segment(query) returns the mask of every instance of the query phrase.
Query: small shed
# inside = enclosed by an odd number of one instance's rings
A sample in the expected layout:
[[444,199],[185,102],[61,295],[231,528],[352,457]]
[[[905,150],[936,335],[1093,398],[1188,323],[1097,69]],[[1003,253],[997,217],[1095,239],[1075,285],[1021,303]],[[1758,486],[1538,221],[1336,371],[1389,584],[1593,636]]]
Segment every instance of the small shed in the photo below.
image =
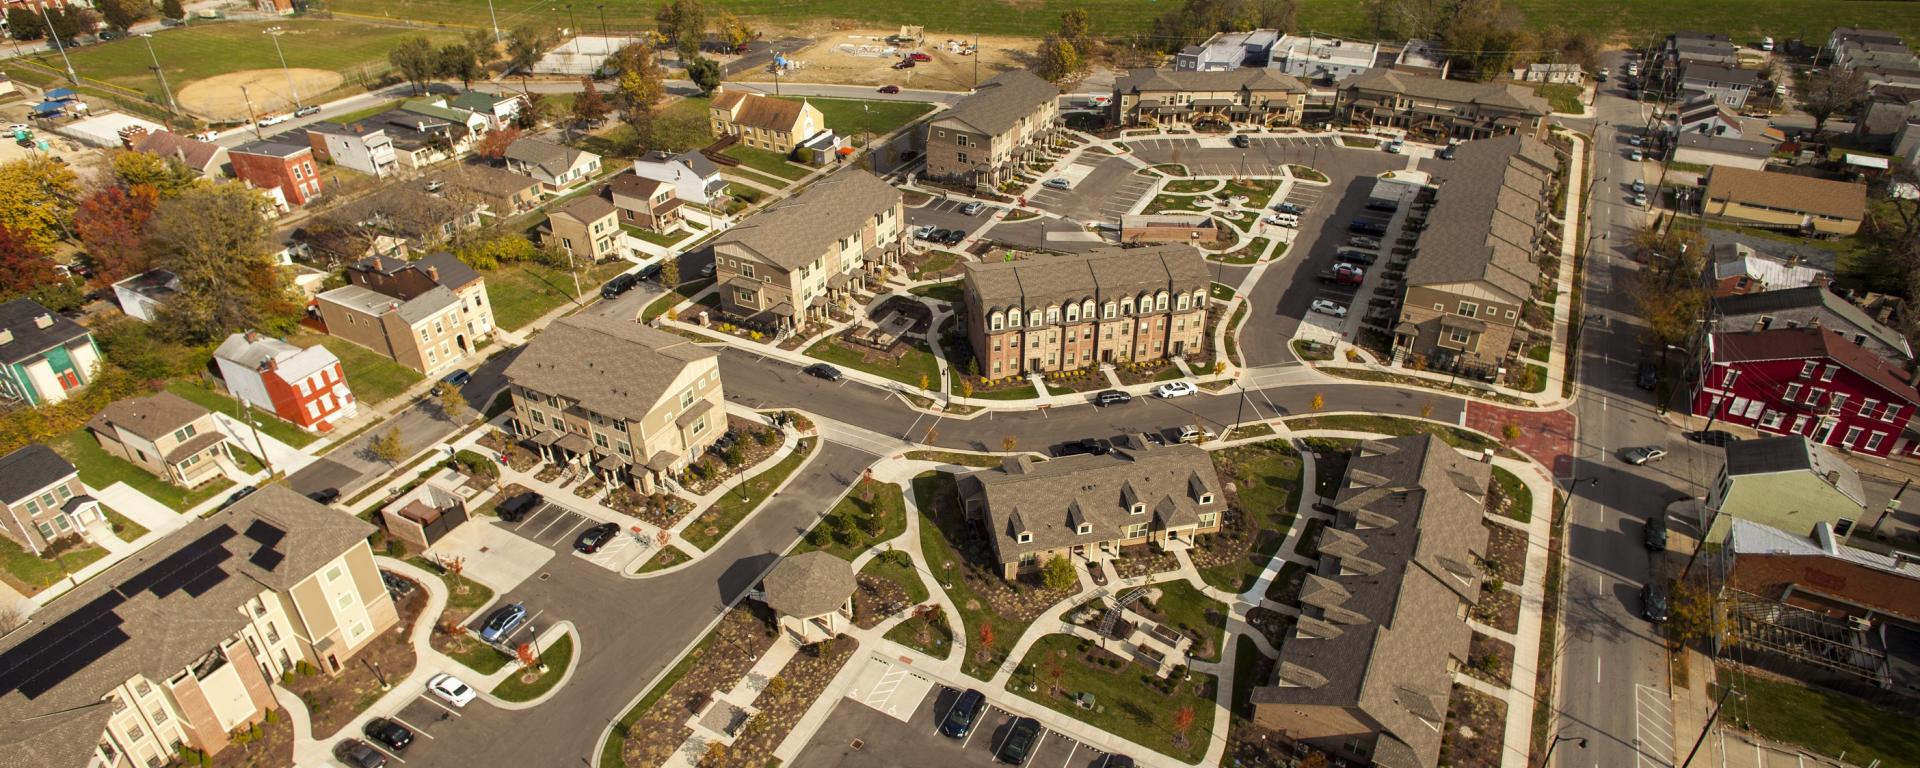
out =
[[778,625],[802,643],[812,643],[830,639],[841,633],[844,624],[851,622],[853,615],[851,598],[858,585],[850,563],[828,552],[814,551],[786,557],[770,571],[762,582],[761,599],[775,614]]
[[423,483],[381,509],[382,521],[389,535],[406,542],[415,550],[426,550],[469,518],[464,499],[439,476]]

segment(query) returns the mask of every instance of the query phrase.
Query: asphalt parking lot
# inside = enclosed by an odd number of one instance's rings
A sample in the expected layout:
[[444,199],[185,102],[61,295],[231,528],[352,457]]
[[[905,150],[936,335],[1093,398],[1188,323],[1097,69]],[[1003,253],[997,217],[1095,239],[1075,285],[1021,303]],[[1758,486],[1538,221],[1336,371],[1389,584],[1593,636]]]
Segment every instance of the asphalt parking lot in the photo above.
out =
[[1082,156],[1064,167],[1057,167],[1044,178],[1066,178],[1072,185],[1070,191],[1039,187],[1027,197],[1028,205],[1085,223],[1110,222],[1117,223],[1120,216],[1131,210],[1152,189],[1154,178],[1135,174],[1136,167],[1120,157]]
[[1171,163],[1185,165],[1193,176],[1226,176],[1241,175],[1270,176],[1278,174],[1278,168],[1291,163],[1315,165],[1315,159],[1326,155],[1325,149],[1338,149],[1338,144],[1328,137],[1250,136],[1249,147],[1209,146],[1219,141],[1202,142],[1199,138],[1180,138],[1168,137],[1125,141],[1138,159],[1151,165]]
[[578,537],[589,528],[599,524],[599,520],[566,508],[552,501],[544,501],[541,506],[515,523],[501,523],[502,527],[522,537],[551,548],[561,555],[579,558],[598,566],[619,572],[647,554],[652,546],[650,541],[639,539],[624,529],[601,547],[599,551],[590,555],[574,552],[574,544]]
[[910,228],[928,225],[941,229],[959,229],[967,231],[971,235],[976,234],[987,225],[997,207],[985,204],[978,214],[970,216],[960,211],[966,201],[949,199],[936,199],[921,207],[905,209],[905,220]]

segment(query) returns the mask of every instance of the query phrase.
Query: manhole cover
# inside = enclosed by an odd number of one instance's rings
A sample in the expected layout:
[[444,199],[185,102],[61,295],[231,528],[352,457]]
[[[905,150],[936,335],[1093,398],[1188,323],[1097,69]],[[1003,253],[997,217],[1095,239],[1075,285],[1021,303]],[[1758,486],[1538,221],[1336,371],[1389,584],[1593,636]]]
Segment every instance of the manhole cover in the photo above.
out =
[[857,738],[850,741],[850,746],[854,749],[858,750],[864,748],[864,741]]
[[541,580],[548,580],[550,577],[550,573],[543,572],[537,577]]

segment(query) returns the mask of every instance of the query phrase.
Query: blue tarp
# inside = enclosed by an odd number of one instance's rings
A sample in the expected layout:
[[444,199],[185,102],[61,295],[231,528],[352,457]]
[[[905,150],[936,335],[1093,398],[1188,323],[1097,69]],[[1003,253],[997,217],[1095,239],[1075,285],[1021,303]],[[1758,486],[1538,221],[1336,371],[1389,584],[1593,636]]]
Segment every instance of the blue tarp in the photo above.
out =
[[44,93],[44,100],[51,101],[74,98],[78,96],[77,92],[68,88],[58,88]]
[[54,102],[44,102],[33,107],[34,113],[38,115],[46,115],[59,113],[70,103],[66,101],[56,101]]

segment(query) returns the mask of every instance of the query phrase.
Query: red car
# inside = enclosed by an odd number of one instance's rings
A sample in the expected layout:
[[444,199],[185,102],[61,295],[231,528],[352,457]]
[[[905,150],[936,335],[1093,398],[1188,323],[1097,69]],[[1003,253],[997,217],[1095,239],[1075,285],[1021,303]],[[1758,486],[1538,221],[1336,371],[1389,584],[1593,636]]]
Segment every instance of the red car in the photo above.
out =
[[878,92],[884,94],[896,94],[900,93],[900,87],[896,85],[886,85],[879,88]]
[[929,54],[922,52],[911,52],[908,58],[917,62],[931,62],[932,58]]

